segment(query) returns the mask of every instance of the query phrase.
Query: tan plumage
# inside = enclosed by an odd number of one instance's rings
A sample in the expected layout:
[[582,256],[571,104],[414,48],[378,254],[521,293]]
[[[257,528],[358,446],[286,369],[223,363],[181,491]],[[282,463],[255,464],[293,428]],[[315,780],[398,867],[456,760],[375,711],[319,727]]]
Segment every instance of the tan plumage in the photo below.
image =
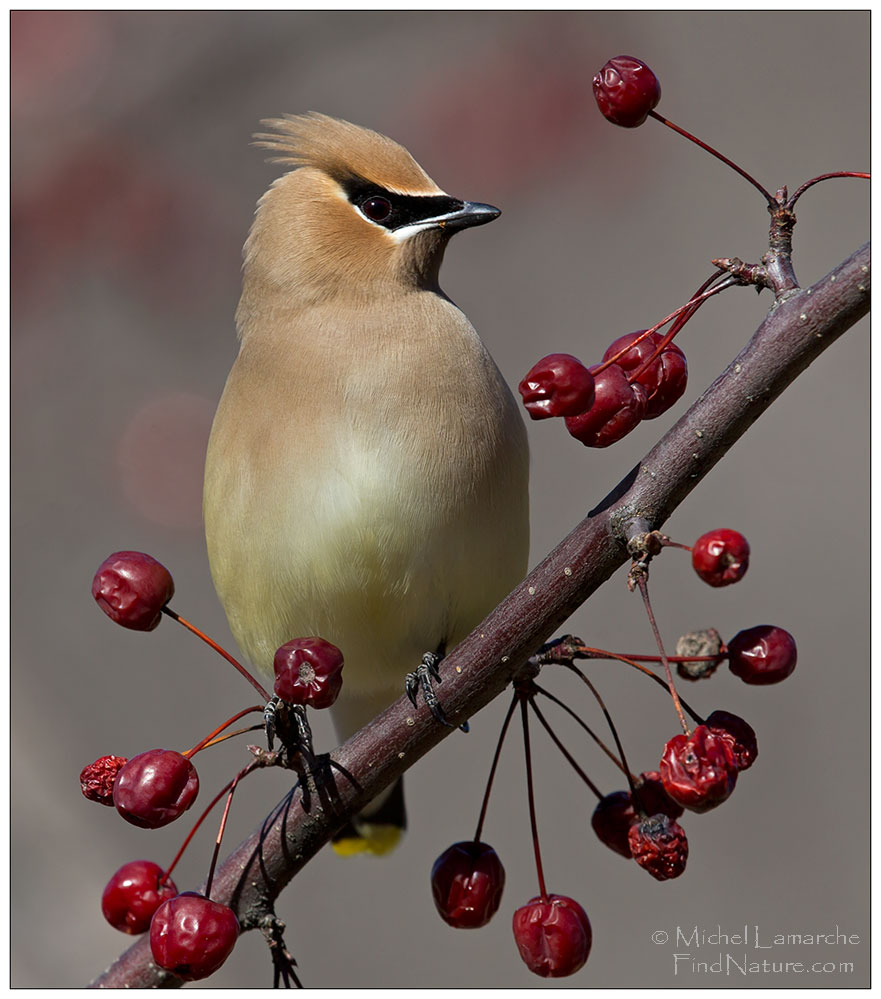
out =
[[[271,673],[275,648],[294,637],[317,634],[340,646],[345,656],[343,695],[332,710],[340,739],[347,736],[402,693],[404,678],[425,652],[460,641],[524,575],[528,548],[527,449],[524,425],[509,390],[474,329],[436,284],[440,261],[451,233],[488,207],[465,205],[465,212],[432,223],[431,215],[451,201],[401,146],[378,134],[319,114],[273,119],[260,142],[296,168],[276,181],[262,197],[245,247],[243,291],[236,317],[241,347],[217,410],[206,459],[204,515],[212,575],[235,638],[256,668]],[[365,218],[354,191],[385,189],[403,223],[395,229]]]

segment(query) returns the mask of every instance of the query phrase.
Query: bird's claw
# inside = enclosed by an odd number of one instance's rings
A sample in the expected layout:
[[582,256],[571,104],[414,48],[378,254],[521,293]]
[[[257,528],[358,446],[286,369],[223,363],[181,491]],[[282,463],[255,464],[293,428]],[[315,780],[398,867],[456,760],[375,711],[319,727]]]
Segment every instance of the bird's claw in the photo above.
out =
[[416,670],[407,674],[405,681],[405,689],[408,697],[415,707],[417,706],[417,695],[421,690],[423,699],[436,720],[447,727],[455,727],[447,719],[434,690],[434,683],[442,683],[442,678],[438,667],[442,658],[441,654],[428,652],[423,655],[422,660]]

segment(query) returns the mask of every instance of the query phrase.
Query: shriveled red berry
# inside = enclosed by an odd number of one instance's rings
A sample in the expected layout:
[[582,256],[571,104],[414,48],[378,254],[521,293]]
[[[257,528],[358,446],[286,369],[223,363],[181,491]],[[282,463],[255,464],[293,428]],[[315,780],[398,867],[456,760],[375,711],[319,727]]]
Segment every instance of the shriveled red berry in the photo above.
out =
[[160,883],[165,871],[157,864],[148,860],[135,860],[122,866],[109,880],[102,895],[102,912],[108,923],[118,930],[133,935],[142,933],[149,929],[151,920],[158,907],[165,901],[177,895],[177,888],[171,880]]
[[108,806],[113,807],[112,795],[114,783],[119,771],[127,762],[127,758],[109,755],[100,758],[83,768],[80,774],[81,789],[84,796],[90,800]]
[[665,788],[659,772],[655,771],[648,771],[640,774],[635,783],[640,810],[647,816],[659,814],[664,814],[672,819],[676,819],[683,815],[684,808],[670,797]]
[[[635,380],[646,389],[647,398],[644,419],[652,419],[662,414],[680,398],[687,386],[687,364],[684,352],[671,341]],[[603,356],[603,361],[607,361],[626,348],[630,347],[616,362],[631,378],[654,354],[665,338],[659,331],[650,334],[637,343],[633,342],[646,331],[639,330],[618,338],[608,347]]]
[[443,921],[456,928],[476,928],[487,924],[499,907],[505,882],[505,870],[494,849],[486,843],[472,841],[457,842],[441,854],[434,863],[431,873],[431,885],[434,903]]
[[153,958],[157,965],[188,981],[204,979],[214,973],[225,961],[234,948],[239,932],[239,923],[232,909],[194,892],[184,892],[161,904],[153,917],[150,927],[150,944]]
[[611,122],[623,127],[637,127],[644,122],[649,112],[658,104],[661,94],[661,88],[656,76],[642,60],[631,56],[620,55],[609,60],[593,79],[593,91],[599,110]]
[[543,977],[564,977],[576,973],[588,959],[592,942],[592,932],[590,922],[583,908],[570,897],[552,894],[546,898],[536,897],[524,906],[516,910],[513,917],[513,933],[521,958],[532,972]]
[[559,353],[548,355],[536,363],[525,376],[518,387],[525,407],[531,418],[536,420],[557,417],[573,416],[587,411],[594,402],[594,379],[590,370],[572,355]]
[[758,753],[757,737],[754,730],[743,718],[723,710],[714,710],[705,722],[708,729],[722,738],[728,745],[732,753],[735,765],[739,771],[747,769],[754,763]]
[[341,651],[333,644],[319,637],[293,639],[279,648],[274,656],[275,692],[282,700],[292,704],[308,705],[318,709],[326,708],[334,703],[342,687],[342,671],[344,663]]
[[675,820],[664,814],[657,814],[644,819],[632,826],[629,832],[629,843],[633,858],[656,879],[661,881],[676,878],[684,872],[688,854],[688,844],[685,832]]
[[629,791],[621,790],[606,795],[599,801],[591,816],[591,825],[598,838],[612,850],[627,858],[631,856],[628,838],[630,826],[638,820]]
[[667,743],[658,769],[666,792],[674,801],[695,812],[704,812],[720,804],[729,797],[734,788],[737,777],[737,770],[732,752],[725,740],[704,725],[696,726],[689,738],[682,734],[673,737]]
[[162,608],[170,601],[174,593],[174,585],[171,575],[165,567],[150,555],[141,552],[121,551],[110,555],[99,567],[92,581],[92,594],[100,607],[112,620],[124,627],[134,630],[149,631],[154,629],[160,621]]
[[722,528],[705,533],[695,543],[692,550],[692,566],[703,581],[714,587],[722,587],[739,581],[745,574],[749,565],[750,548],[747,539],[737,531]]
[[120,815],[130,823],[143,828],[158,828],[175,820],[189,808],[196,798],[199,788],[198,774],[190,760],[175,750],[152,749],[131,758],[119,772],[113,788],[113,802]]
[[594,376],[595,398],[592,406],[586,413],[565,418],[566,427],[570,434],[586,446],[593,447],[606,447],[621,439],[638,425],[644,416],[646,405],[646,394],[642,385],[629,383],[623,370],[617,364],[613,364],[598,373],[595,366],[590,369]]
[[739,632],[728,644],[729,669],[745,683],[756,685],[772,684],[782,681],[794,671],[797,661],[797,651],[795,641],[792,635],[780,627],[768,625],[761,625]]

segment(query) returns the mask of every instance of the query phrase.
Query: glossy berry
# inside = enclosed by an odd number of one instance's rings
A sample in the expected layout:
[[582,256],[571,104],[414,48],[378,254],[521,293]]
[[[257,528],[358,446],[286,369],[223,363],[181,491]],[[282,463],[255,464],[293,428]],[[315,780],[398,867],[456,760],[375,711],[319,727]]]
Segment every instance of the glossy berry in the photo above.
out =
[[591,816],[591,826],[598,837],[604,844],[617,853],[629,859],[631,855],[628,838],[630,826],[638,820],[629,791],[619,790],[606,795],[599,801]]
[[518,387],[525,407],[532,419],[538,420],[553,417],[575,416],[588,410],[594,402],[594,379],[589,369],[573,356],[568,354],[550,354],[538,361],[525,376]]
[[342,670],[344,663],[341,651],[334,645],[318,636],[292,640],[279,648],[274,656],[274,669],[276,678],[274,686],[275,693],[283,700],[291,704],[311,706],[318,709],[326,708],[334,703],[342,687]]
[[688,854],[688,844],[686,835],[681,826],[667,815],[657,814],[642,820],[631,827],[629,834],[629,842],[633,858],[656,879],[661,881],[676,878],[684,872]]
[[635,782],[640,811],[646,816],[664,814],[673,819],[677,819],[682,815],[684,810],[681,805],[670,797],[665,788],[659,772],[655,771],[650,771],[641,773]]
[[120,770],[127,762],[126,757],[112,756],[104,756],[83,768],[80,774],[81,789],[84,796],[90,800],[108,806],[113,807],[112,793],[115,780]]
[[646,405],[646,393],[641,385],[630,385],[624,372],[617,364],[612,364],[597,374],[595,366],[590,369],[594,375],[595,397],[592,407],[585,413],[564,419],[570,434],[586,446],[593,447],[606,447],[621,439],[638,425],[644,416]]
[[192,805],[198,793],[199,782],[196,770],[188,758],[173,750],[153,749],[131,758],[119,772],[113,788],[113,802],[120,815],[132,824],[145,828],[158,828],[175,820]]
[[222,965],[234,948],[239,932],[238,919],[230,908],[194,892],[184,892],[165,902],[157,909],[150,927],[150,944],[153,958],[157,965],[188,981],[204,979],[212,974]]
[[177,889],[171,879],[160,885],[164,872],[156,863],[146,860],[135,860],[124,865],[110,878],[103,892],[101,906],[104,917],[114,928],[129,934],[140,934],[149,929],[151,920],[158,907],[165,901],[177,895]]
[[455,928],[476,928],[487,924],[499,907],[505,882],[505,873],[501,861],[493,848],[486,844],[472,840],[453,844],[436,859],[431,872],[431,885],[435,906],[442,919]]
[[661,94],[660,84],[651,69],[642,61],[632,56],[620,55],[609,60],[593,79],[593,91],[599,110],[610,122],[623,127],[637,127],[644,122],[649,112],[658,104]]
[[727,744],[732,753],[737,770],[741,771],[749,768],[754,763],[758,753],[757,737],[754,730],[743,718],[723,710],[714,710],[705,722],[708,729],[723,739]]
[[707,532],[696,541],[692,550],[692,566],[703,581],[714,587],[722,587],[739,581],[745,574],[749,565],[750,548],[747,539],[737,531],[723,528]]
[[682,734],[673,737],[667,743],[658,768],[667,794],[676,802],[693,811],[704,812],[720,804],[729,797],[736,783],[737,770],[732,752],[726,740],[709,730],[705,724],[696,727],[689,737]]
[[[687,363],[684,353],[671,341],[635,380],[646,389],[647,398],[644,419],[655,419],[672,406],[683,394],[687,386]],[[603,356],[603,361],[607,361],[626,348],[631,347],[615,363],[632,378],[654,354],[665,338],[660,332],[654,332],[632,346],[633,342],[646,331],[639,330],[618,338],[608,347]]]
[[777,683],[788,677],[795,669],[797,661],[797,651],[794,638],[785,629],[769,625],[759,625],[738,633],[728,644],[729,669],[745,683],[756,685]]
[[582,907],[570,897],[552,894],[545,898],[535,897],[526,905],[516,910],[513,917],[514,937],[521,957],[531,972],[543,977],[565,977],[575,973],[587,962],[592,942],[592,932],[590,922]]
[[99,566],[92,583],[92,594],[100,607],[112,620],[124,627],[134,630],[151,631],[159,624],[162,609],[171,599],[174,593],[174,585],[171,575],[163,565],[149,555],[139,552],[123,551],[112,554]]

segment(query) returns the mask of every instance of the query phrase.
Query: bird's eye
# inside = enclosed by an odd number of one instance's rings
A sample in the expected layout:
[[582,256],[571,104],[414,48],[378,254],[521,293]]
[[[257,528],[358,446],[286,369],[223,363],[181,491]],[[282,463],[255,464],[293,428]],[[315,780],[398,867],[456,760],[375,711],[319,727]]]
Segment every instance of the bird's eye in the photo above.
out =
[[383,197],[376,196],[367,199],[361,205],[361,210],[367,218],[376,222],[381,222],[386,219],[390,215],[392,207],[390,201]]

